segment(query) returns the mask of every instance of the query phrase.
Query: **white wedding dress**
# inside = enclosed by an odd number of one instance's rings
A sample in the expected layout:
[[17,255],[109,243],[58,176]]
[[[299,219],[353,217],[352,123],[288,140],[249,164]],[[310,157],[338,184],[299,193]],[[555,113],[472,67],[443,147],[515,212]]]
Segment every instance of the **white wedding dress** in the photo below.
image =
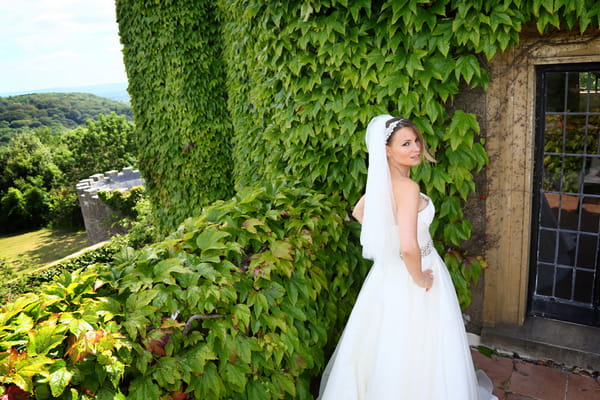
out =
[[445,265],[432,244],[429,228],[434,216],[434,205],[424,194],[428,205],[418,214],[418,240],[422,254],[422,270],[432,269],[434,276],[434,284],[428,293],[413,282],[401,257],[399,247],[392,246],[382,259],[375,262],[364,283],[337,347],[323,375],[319,400],[481,400],[496,399],[491,393],[493,389],[491,382],[484,373],[475,371],[470,352],[461,312],[450,276]]

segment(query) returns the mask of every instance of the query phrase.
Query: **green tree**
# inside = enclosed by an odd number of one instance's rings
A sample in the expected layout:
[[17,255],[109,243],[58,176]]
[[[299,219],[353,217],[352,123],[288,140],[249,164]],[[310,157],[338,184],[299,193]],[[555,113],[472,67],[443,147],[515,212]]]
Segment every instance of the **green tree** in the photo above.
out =
[[88,119],[96,119],[99,114],[107,114],[111,112],[115,112],[120,115],[124,115],[131,119],[132,113],[129,105],[102,97],[86,93],[40,93],[6,97],[0,97],[0,145],[7,142],[13,136],[21,132],[32,128],[45,127],[61,130],[70,129],[80,126],[84,126]]
[[23,194],[27,216],[28,216],[28,227],[40,227],[46,225],[49,221],[49,196],[47,192],[41,188],[36,186],[30,186]]
[[67,148],[62,150],[60,163],[65,175],[65,181],[73,185],[80,179],[84,179],[96,173],[102,173],[108,170],[119,169],[123,167],[136,165],[136,145],[133,134],[134,125],[123,116],[112,113],[108,115],[99,115],[97,121],[87,120],[87,128],[77,128],[66,133],[63,138]]
[[52,190],[49,194],[48,200],[49,206],[49,213],[48,215],[50,226],[54,228],[62,228],[71,229],[83,227],[83,219],[76,192],[73,187],[64,186]]
[[21,191],[25,191],[28,185],[38,186],[47,190],[54,186],[61,176],[61,172],[53,161],[51,150],[41,142],[34,132],[28,131],[15,136],[11,139],[7,148],[0,153],[0,193],[6,193],[9,187],[18,187]]
[[[7,146],[0,148],[0,198],[8,194],[9,188],[17,188],[23,200],[23,212],[9,211],[14,215],[22,215],[19,224],[7,223],[3,231],[8,232],[27,228],[36,228],[50,223],[53,227],[74,228],[82,226],[81,213],[74,188],[77,181],[99,172],[136,164],[135,145],[133,138],[133,124],[124,117],[113,113],[109,115],[99,115],[97,121],[87,120],[87,128],[78,128],[64,132],[49,128],[30,129],[13,136]],[[9,198],[14,199],[16,195],[14,191]]]
[[12,232],[24,229],[27,227],[30,217],[26,208],[26,202],[22,192],[18,188],[10,187],[7,192],[0,200],[0,231],[5,232]]

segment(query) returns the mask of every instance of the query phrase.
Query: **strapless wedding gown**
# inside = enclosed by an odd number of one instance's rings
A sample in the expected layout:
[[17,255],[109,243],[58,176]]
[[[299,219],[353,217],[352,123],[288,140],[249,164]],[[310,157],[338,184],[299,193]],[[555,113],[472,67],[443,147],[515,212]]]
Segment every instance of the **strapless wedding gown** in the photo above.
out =
[[433,246],[429,230],[435,211],[431,200],[423,195],[428,204],[418,215],[418,239],[422,254],[422,270],[431,269],[434,275],[434,283],[429,293],[417,286],[409,275],[399,251],[386,256],[386,262],[375,262],[363,285],[336,349],[328,364],[322,377],[319,400],[486,400],[497,399],[491,393],[493,389],[491,382],[482,371],[475,372],[459,305],[450,276],[444,263]]

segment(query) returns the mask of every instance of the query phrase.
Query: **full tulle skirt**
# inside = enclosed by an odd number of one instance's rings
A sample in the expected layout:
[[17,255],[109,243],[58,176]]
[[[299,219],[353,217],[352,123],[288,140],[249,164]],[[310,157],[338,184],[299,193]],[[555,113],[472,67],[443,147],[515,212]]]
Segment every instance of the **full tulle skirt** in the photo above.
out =
[[412,281],[402,260],[398,257],[389,262],[374,264],[364,283],[343,333],[322,377],[319,400],[388,400],[392,399],[429,400],[481,400],[496,399],[491,395],[492,385],[485,374],[476,373],[472,360],[461,313],[451,279],[445,265],[437,253],[433,252],[422,259],[423,269],[431,269],[434,274],[434,286],[427,292]]

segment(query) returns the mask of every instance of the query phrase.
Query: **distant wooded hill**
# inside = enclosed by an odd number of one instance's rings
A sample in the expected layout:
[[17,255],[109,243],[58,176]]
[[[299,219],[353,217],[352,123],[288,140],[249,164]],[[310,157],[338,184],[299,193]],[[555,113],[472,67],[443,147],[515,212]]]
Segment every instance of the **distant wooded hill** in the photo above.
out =
[[85,124],[86,120],[91,119],[96,120],[99,114],[109,114],[113,112],[120,115],[125,115],[130,121],[132,117],[132,112],[129,105],[102,97],[86,93],[38,93],[6,97],[0,97],[0,145],[7,142],[15,133],[30,129],[47,127],[53,129],[71,129]]

